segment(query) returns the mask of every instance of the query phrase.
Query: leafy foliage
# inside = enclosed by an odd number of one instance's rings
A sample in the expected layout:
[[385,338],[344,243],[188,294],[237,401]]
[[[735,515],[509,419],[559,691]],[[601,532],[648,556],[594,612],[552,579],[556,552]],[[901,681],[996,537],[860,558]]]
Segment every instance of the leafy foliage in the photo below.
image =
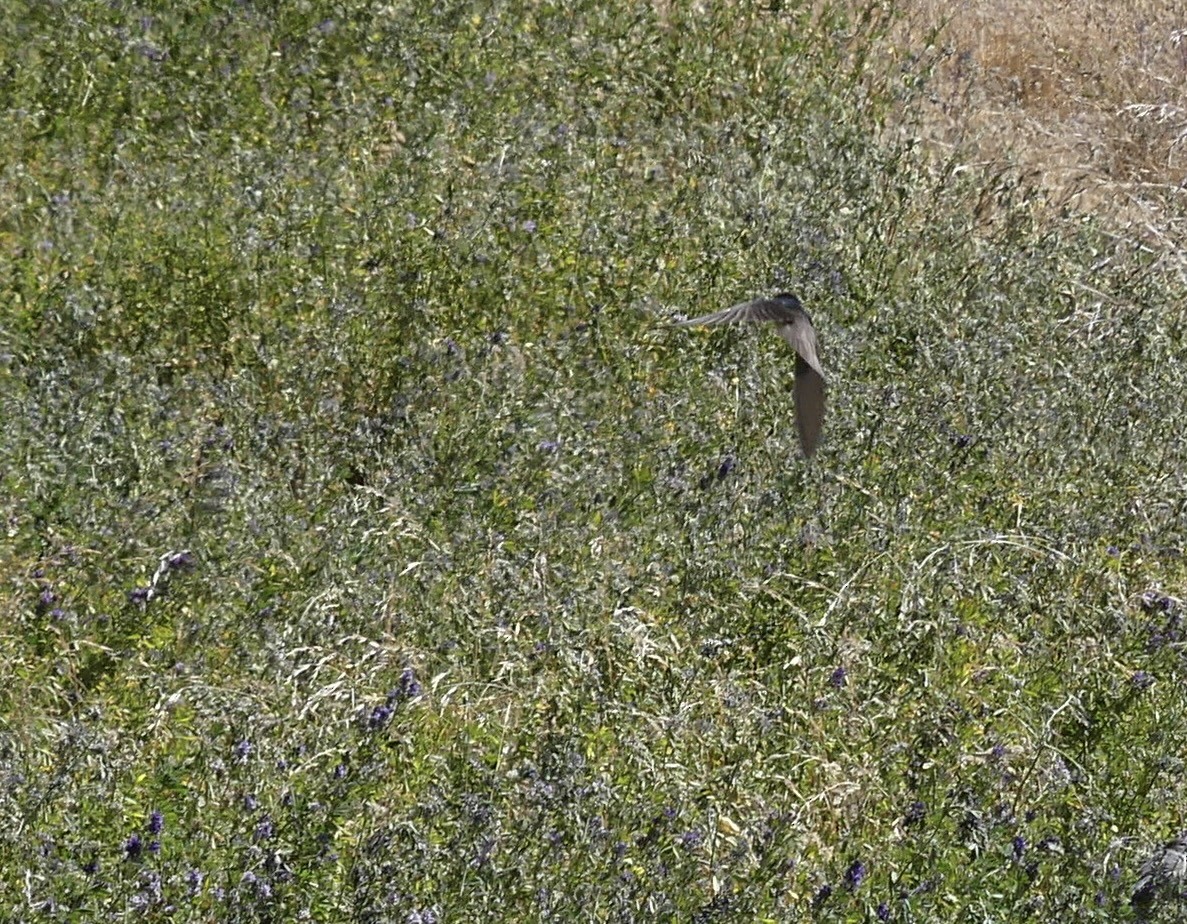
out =
[[[2,19],[0,228],[7,296],[0,318],[0,503],[4,586],[0,904],[12,919],[337,920],[1116,920],[1125,914],[1141,852],[1182,824],[1184,724],[1182,285],[1149,250],[1086,218],[1050,213],[1042,191],[1013,170],[973,171],[923,150],[910,120],[929,82],[927,48],[894,50],[888,9],[639,3],[136,4],[19,4]],[[811,465],[797,457],[786,350],[751,331],[673,332],[668,317],[792,287],[813,310],[831,380],[824,447]]]

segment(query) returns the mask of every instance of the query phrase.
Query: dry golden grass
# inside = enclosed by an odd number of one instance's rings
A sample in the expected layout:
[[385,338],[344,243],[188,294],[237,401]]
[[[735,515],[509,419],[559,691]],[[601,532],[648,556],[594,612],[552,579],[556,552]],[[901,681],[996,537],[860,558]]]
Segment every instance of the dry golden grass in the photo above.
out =
[[919,117],[925,139],[937,147],[971,152],[975,163],[996,170],[1009,163],[1029,172],[1055,203],[1098,214],[1160,243],[1171,253],[1182,250],[1187,233],[1181,222],[1187,188],[1187,6],[1156,0],[1119,4],[1101,0],[968,0],[955,4],[938,0],[906,0],[896,37],[901,46],[921,49],[933,32],[940,57],[929,103]]

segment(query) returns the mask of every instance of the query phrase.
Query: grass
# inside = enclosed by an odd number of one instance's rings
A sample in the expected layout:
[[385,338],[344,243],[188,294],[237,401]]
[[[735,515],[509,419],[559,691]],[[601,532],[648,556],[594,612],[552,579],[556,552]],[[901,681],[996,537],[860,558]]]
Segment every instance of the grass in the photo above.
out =
[[[0,499],[4,624],[0,631],[0,910],[11,919],[912,921],[1127,920],[1138,868],[1153,846],[1182,829],[1185,792],[1183,281],[1172,249],[1182,204],[1167,192],[1152,235],[1035,174],[998,136],[990,158],[968,138],[936,142],[933,101],[948,79],[942,32],[886,6],[490,3],[137,6],[84,2],[16,6],[1,18],[0,243],[6,298],[0,318]],[[665,320],[789,287],[813,310],[831,380],[824,446],[810,463],[797,454],[786,347],[763,330],[672,331]],[[1174,921],[1183,905],[1167,894],[1148,913]]]
[[898,31],[904,41],[942,29],[935,79],[919,110],[922,136],[942,150],[959,149],[976,164],[1011,164],[1030,172],[1055,203],[1088,212],[1131,235],[1150,241],[1164,259],[1180,266],[1184,232],[1180,221],[1183,177],[1187,161],[1187,96],[1178,77],[1187,59],[1187,21],[1180,10],[1154,1],[1126,4],[977,0],[957,6],[922,1],[905,4]]

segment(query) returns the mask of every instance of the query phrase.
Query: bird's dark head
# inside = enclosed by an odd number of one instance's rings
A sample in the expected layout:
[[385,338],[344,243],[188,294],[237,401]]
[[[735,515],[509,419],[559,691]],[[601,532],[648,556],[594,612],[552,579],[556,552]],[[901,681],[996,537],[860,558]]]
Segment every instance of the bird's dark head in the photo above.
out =
[[803,309],[799,298],[794,294],[785,292],[777,294],[773,298],[773,300],[785,303],[794,308]]

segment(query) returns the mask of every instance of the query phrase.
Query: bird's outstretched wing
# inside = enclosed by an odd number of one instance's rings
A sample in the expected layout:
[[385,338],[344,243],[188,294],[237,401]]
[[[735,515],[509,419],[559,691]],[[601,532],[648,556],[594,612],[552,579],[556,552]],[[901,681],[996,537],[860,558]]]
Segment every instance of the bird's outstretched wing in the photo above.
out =
[[[818,355],[816,333],[807,314],[801,307],[791,320],[779,324],[778,332],[791,346],[802,360],[821,380],[822,385],[825,377]],[[800,365],[797,361],[796,377],[801,375]]]
[[792,347],[803,361],[823,379],[824,372],[818,356],[816,335],[809,316],[799,303],[786,298],[764,299],[737,304],[717,312],[684,321],[676,322],[676,326],[687,327],[692,326],[774,322],[777,326],[778,332]]
[[801,358],[797,357],[797,362],[793,395],[796,411],[796,422],[802,448],[806,456],[812,456],[819,442],[825,414],[825,381],[823,375]]
[[772,299],[756,299],[752,301],[737,304],[719,311],[689,320],[677,322],[677,326],[717,325],[736,323],[791,322],[798,314],[803,315],[803,309],[784,300]]

